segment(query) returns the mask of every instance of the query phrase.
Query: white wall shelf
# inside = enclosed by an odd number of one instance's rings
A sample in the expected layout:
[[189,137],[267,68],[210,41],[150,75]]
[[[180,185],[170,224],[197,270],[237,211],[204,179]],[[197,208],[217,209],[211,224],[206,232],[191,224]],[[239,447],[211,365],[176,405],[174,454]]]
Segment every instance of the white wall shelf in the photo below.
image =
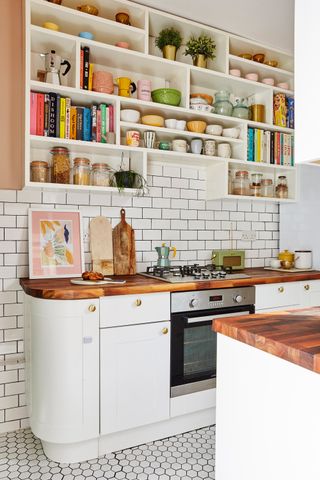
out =
[[[171,163],[205,166],[209,171],[218,168],[228,172],[228,164],[243,165],[251,171],[253,167],[247,160],[247,126],[285,133],[293,133],[292,129],[273,126],[273,94],[278,91],[293,96],[293,61],[290,55],[219,30],[125,0],[96,0],[95,5],[99,10],[99,16],[87,15],[77,10],[78,0],[65,0],[61,6],[42,0],[26,0],[26,92],[25,185],[41,187],[30,181],[30,162],[34,160],[49,160],[51,147],[59,145],[67,146],[70,151],[70,156],[84,154],[93,161],[103,161],[117,169],[123,152],[131,157],[132,167],[146,177],[148,161],[159,160]],[[46,93],[53,92],[72,99],[72,104],[84,106],[105,103],[114,105],[115,121],[115,144],[106,144],[28,135],[30,117],[29,90]],[[114,78],[126,76],[136,83],[140,79],[151,79],[153,89],[167,87],[176,88],[181,91],[182,99],[179,107],[138,100],[134,94],[131,98],[117,96],[117,87],[112,95],[80,89],[80,51],[83,46],[90,47],[90,60],[96,70],[110,71]],[[226,142],[232,146],[232,159],[144,148],[141,141],[141,147],[132,148],[125,145],[125,132],[130,129],[140,130],[142,139],[144,130],[156,131],[157,141],[184,138],[189,141],[193,138],[212,139],[219,143]],[[266,112],[265,122],[261,123],[189,109],[189,94],[199,92],[213,95],[220,90],[229,90],[233,96],[247,97],[254,103],[264,103]],[[240,139],[229,138],[130,123],[120,122],[120,109],[131,108],[138,110],[141,115],[154,114],[162,115],[165,119],[204,120],[208,124],[218,124],[224,127],[240,127]],[[213,37],[217,45],[216,58],[208,63],[208,70],[193,66],[191,58],[184,56],[185,44],[191,34],[199,35],[205,33]],[[62,79],[62,85],[54,85],[37,81],[37,71],[45,68],[43,55],[52,49],[72,64],[71,72]],[[154,41],[161,29],[170,26],[179,28],[184,40],[175,62],[163,59],[162,54],[155,46]],[[261,78],[268,76],[274,77],[276,83],[287,81],[291,89],[286,90],[228,75],[231,66],[240,68],[244,74],[255,68]],[[279,69],[242,59],[237,55],[247,53],[265,53],[268,58],[279,61]],[[218,177],[211,177],[208,198],[217,198],[218,191],[221,198],[227,198],[229,194],[217,187]],[[262,164],[259,170],[277,172],[290,170],[291,179],[296,179],[296,168]],[[125,11],[130,15],[131,27],[115,22],[115,13]],[[57,32],[43,28],[44,21],[51,21],[58,24],[61,29]],[[61,185],[63,189],[78,190],[84,189],[101,190],[101,187],[85,187],[74,185]],[[95,40],[87,40],[78,36],[80,31],[92,31]],[[131,50],[114,46],[117,41],[129,41]],[[291,181],[293,201],[296,195],[295,181]],[[56,190],[60,186],[48,184]]]

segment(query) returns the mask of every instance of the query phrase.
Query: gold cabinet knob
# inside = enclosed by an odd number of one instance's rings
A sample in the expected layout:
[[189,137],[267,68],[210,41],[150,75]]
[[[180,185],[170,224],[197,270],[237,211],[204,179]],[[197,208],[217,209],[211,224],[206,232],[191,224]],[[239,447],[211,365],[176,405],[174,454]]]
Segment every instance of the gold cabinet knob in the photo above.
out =
[[279,293],[283,293],[284,291],[284,287],[279,287],[278,290]]
[[138,306],[141,306],[142,302],[142,300],[141,299],[137,299],[135,303],[137,307]]
[[304,285],[304,288],[307,292],[310,288],[310,285],[309,284],[305,284],[307,285]]
[[91,312],[92,313],[96,311],[96,306],[92,304],[91,305],[90,304],[88,308],[89,312]]
[[168,328],[163,328],[162,330],[162,334],[166,335],[166,333],[167,335],[169,331]]

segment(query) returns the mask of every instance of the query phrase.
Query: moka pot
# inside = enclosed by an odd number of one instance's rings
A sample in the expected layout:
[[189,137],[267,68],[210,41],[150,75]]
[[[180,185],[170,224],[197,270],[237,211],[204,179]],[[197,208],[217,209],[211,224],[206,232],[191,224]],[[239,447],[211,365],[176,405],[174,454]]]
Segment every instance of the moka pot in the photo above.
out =
[[60,72],[61,66],[66,66],[65,72],[62,72],[63,77],[70,71],[71,65],[67,60],[63,59],[55,53],[55,50],[51,50],[50,53],[45,54],[45,67],[46,73],[45,78],[45,82],[50,83],[57,85],[61,85]]
[[155,247],[156,252],[157,250],[158,255],[157,266],[162,267],[170,267],[170,262],[171,264],[169,257],[171,250],[173,253],[173,259],[176,255],[176,248],[174,247],[169,247],[164,244],[166,243],[163,243],[161,247]]

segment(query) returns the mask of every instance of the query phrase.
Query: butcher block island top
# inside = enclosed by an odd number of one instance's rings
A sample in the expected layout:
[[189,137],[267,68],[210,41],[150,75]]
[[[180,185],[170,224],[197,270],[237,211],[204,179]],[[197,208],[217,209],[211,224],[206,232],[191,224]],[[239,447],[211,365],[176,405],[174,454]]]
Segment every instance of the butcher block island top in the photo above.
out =
[[135,294],[162,292],[189,291],[247,286],[262,284],[289,282],[320,279],[320,271],[315,271],[296,273],[285,273],[265,270],[261,268],[245,269],[242,273],[248,274],[249,278],[240,279],[214,280],[186,283],[169,283],[140,275],[124,276],[115,276],[111,278],[117,279],[126,280],[126,283],[121,285],[114,285],[110,284],[104,285],[80,286],[71,284],[69,279],[41,279],[37,280],[21,279],[20,283],[25,293],[34,297],[49,299],[57,299],[62,300],[98,298],[104,296]]
[[228,318],[216,319],[213,323],[213,329],[217,332],[236,340],[249,345],[295,364],[320,374],[320,307],[309,308],[279,311],[263,314],[259,314]]

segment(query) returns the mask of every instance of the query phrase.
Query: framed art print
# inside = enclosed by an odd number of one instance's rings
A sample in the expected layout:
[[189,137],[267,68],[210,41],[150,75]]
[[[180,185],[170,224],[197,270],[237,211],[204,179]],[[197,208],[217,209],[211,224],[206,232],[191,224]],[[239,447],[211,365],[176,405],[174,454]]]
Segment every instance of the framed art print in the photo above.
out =
[[82,224],[81,213],[77,210],[70,211],[66,210],[61,210],[29,209],[29,275],[31,279],[47,278],[72,277],[80,276],[84,270],[84,260],[82,240]]

